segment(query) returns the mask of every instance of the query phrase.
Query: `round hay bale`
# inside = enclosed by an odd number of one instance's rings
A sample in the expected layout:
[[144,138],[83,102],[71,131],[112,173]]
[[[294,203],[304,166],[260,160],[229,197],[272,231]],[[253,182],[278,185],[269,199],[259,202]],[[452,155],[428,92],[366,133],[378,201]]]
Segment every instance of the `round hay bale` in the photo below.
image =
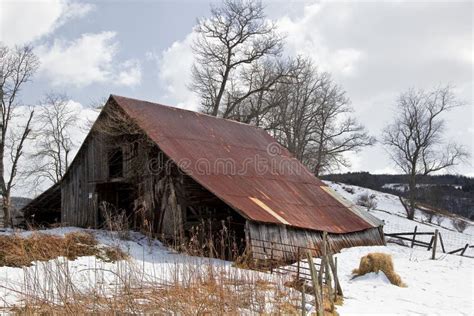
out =
[[399,275],[396,272],[395,274],[393,262],[391,255],[383,253],[370,253],[360,259],[359,268],[352,271],[352,273],[358,276],[364,275],[371,272],[379,273],[379,270],[383,272],[391,283],[397,286],[404,287],[406,286],[402,281]]

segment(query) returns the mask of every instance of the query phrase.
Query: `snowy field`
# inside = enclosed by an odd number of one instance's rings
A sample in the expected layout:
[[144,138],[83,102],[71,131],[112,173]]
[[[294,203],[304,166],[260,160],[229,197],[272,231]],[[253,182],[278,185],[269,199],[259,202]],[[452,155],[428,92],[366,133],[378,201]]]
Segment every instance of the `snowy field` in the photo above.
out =
[[[430,253],[421,248],[415,249],[393,245],[385,247],[358,247],[344,250],[338,255],[339,276],[344,292],[344,304],[337,307],[338,312],[343,315],[473,315],[473,305],[474,263],[473,259],[452,255],[440,255],[437,260],[430,260]],[[66,265],[73,282],[85,291],[95,288],[97,282],[107,284],[112,293],[120,272],[133,265],[135,271],[133,277],[143,283],[150,282],[165,284],[172,282],[177,278],[192,278],[202,267],[206,267],[210,264],[229,273],[241,273],[249,278],[274,280],[272,275],[234,268],[230,262],[188,256],[176,253],[164,247],[157,241],[149,242],[146,237],[134,232],[130,241],[120,241],[120,247],[131,255],[127,262],[107,263],[92,257],[82,257],[72,261],[61,259],[35,263],[32,267],[24,268],[0,267],[0,306],[5,307],[20,303],[23,296],[18,293],[27,293],[33,288],[31,282],[32,276],[39,274],[44,276],[44,284],[39,286],[47,298],[48,278],[56,279],[60,273],[56,271],[61,264]],[[382,252],[392,254],[396,271],[407,285],[405,289],[390,284],[383,274],[372,274],[352,279],[351,270],[358,267],[359,259],[370,252]],[[119,241],[106,232],[90,230],[103,245],[115,245]],[[69,232],[82,230],[77,228],[63,228],[50,230],[45,232],[59,235]]]
[[[423,248],[410,248],[392,244],[387,246],[371,247],[358,247],[347,249],[336,255],[338,259],[338,273],[344,293],[344,304],[336,307],[340,315],[474,315],[474,259],[437,252],[437,260],[430,260],[431,253]],[[129,255],[129,260],[112,263],[103,261],[94,257],[81,257],[75,260],[60,258],[44,262],[36,262],[30,267],[20,268],[0,267],[0,314],[13,305],[20,305],[29,294],[49,301],[58,287],[57,283],[65,282],[69,277],[78,290],[91,294],[98,289],[112,295],[117,291],[117,286],[123,278],[129,278],[134,284],[171,284],[202,276],[211,267],[222,273],[242,278],[251,283],[266,280],[282,286],[287,279],[273,275],[236,268],[231,262],[183,255],[164,247],[159,241],[149,239],[138,233],[131,233],[129,240],[121,240],[112,232],[66,227],[42,231],[50,234],[61,235],[72,232],[87,231],[95,235],[101,245],[118,246]],[[417,213],[417,222],[407,220],[399,201],[395,196],[357,187],[351,186],[354,193],[350,193],[345,190],[349,185],[330,183],[331,187],[354,203],[360,194],[366,191],[376,195],[377,209],[371,212],[385,221],[387,231],[411,231],[416,224],[419,231],[439,229],[445,239],[446,248],[452,248],[467,243],[473,244],[473,227],[468,228],[464,234],[455,231],[447,218],[441,227],[433,224],[421,223],[422,215]],[[353,279],[351,271],[359,265],[360,258],[371,252],[380,252],[392,254],[396,272],[400,275],[407,287],[403,288],[390,284],[383,273],[367,275]],[[299,294],[290,289],[286,295],[297,301]],[[27,237],[31,232],[24,231],[18,233]],[[312,308],[308,305],[308,312]]]
[[[338,256],[340,279],[344,293],[344,304],[338,307],[338,312],[343,315],[474,315],[474,259],[451,255],[442,255],[436,260],[429,260],[429,253],[425,250],[390,245],[386,247],[359,247],[343,250]],[[351,272],[357,259],[370,252],[377,252],[390,253],[393,257],[395,270],[401,277],[407,287],[403,288],[392,285],[386,278],[383,273],[378,274],[372,273],[351,280]]]
[[[397,196],[361,187],[327,181],[324,181],[334,190],[348,200],[355,204],[361,194],[366,193],[370,195],[374,194],[377,205],[375,209],[369,212],[385,222],[384,231],[387,233],[413,232],[415,227],[418,225],[417,232],[432,232],[437,228],[441,234],[447,252],[463,247],[467,244],[474,245],[474,223],[470,222],[470,224],[463,233],[456,231],[451,222],[451,218],[444,216],[443,215],[439,226],[436,220],[429,224],[425,219],[425,215],[416,210],[415,221],[407,220],[405,211]],[[429,242],[431,236],[418,236],[417,239]],[[465,254],[474,257],[474,248],[468,248]],[[437,250],[441,251],[441,247]]]

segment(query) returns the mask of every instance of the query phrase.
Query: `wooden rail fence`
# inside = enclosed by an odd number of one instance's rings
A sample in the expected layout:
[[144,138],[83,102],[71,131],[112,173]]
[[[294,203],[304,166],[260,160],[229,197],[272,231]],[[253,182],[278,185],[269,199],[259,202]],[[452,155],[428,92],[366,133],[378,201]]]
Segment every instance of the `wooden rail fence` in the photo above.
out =
[[[474,248],[474,245],[465,244],[464,246],[457,249],[451,251],[447,251],[445,247],[442,235],[436,228],[434,232],[418,232],[418,226],[415,227],[413,232],[385,233],[385,237],[390,237],[390,239],[386,238],[387,242],[394,242],[401,245],[406,246],[405,242],[408,242],[411,248],[415,246],[423,247],[428,249],[432,251],[432,259],[435,259],[436,252],[438,247],[438,242],[440,245],[441,251],[446,254],[456,254],[470,258],[474,258],[474,257],[465,255],[467,248]],[[432,236],[429,242],[417,239],[420,236]],[[400,240],[402,243],[395,242],[392,239]]]

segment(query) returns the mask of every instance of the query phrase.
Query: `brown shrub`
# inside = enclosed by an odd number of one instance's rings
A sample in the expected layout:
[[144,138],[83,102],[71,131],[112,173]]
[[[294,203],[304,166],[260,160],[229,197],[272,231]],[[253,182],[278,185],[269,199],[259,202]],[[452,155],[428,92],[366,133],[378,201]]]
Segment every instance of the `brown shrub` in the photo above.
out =
[[77,232],[65,234],[63,241],[64,241],[64,249],[65,251],[64,256],[71,260],[75,259],[82,256],[94,256],[98,254],[98,249],[96,248],[97,242],[95,238],[92,234],[84,232]]
[[[33,233],[27,238],[23,239],[24,254],[32,259],[31,261],[46,261],[57,257],[62,255],[63,242],[63,238],[59,236],[37,233]],[[22,238],[18,236],[18,241],[21,245]]]
[[30,266],[33,261],[47,261],[62,256],[72,260],[82,256],[96,256],[105,261],[112,262],[125,259],[127,256],[116,247],[106,247],[101,250],[97,246],[97,241],[93,235],[89,233],[83,232],[68,233],[64,237],[53,235],[33,232],[29,237],[23,237],[19,235],[0,235],[0,266],[21,267],[26,266]]
[[402,281],[399,275],[395,273],[392,259],[391,255],[383,253],[370,253],[367,255],[362,257],[360,261],[359,268],[352,271],[352,273],[358,276],[364,275],[371,272],[377,272],[382,271],[386,276],[392,284],[402,287],[406,286]]
[[99,257],[104,261],[109,262],[114,262],[122,260],[126,260],[129,256],[124,252],[117,246],[111,246],[104,249],[104,255]]

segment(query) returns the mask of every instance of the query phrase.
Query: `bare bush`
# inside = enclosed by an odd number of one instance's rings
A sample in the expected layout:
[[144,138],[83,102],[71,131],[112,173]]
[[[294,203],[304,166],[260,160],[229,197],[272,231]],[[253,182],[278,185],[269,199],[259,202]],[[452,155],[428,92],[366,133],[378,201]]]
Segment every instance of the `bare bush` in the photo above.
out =
[[[241,259],[239,257],[242,251],[238,247],[244,243],[237,240],[234,230],[231,229],[231,218],[228,218],[226,221],[222,220],[220,227],[213,223],[210,219],[206,221],[202,220],[198,225],[193,226],[190,230],[190,236],[186,243],[182,245],[180,250],[190,255],[204,257],[217,258],[235,261]],[[213,239],[209,237],[213,235]]]
[[435,213],[431,212],[424,212],[424,221],[428,223],[432,223],[433,221],[436,217]]
[[368,211],[372,209],[375,209],[377,206],[376,196],[373,194],[369,194],[368,192],[364,192],[358,196],[358,200],[357,200],[356,204],[367,208],[367,212]]
[[105,229],[111,232],[117,232],[119,237],[124,240],[128,240],[130,237],[129,224],[129,220],[126,214],[126,211],[122,209],[119,209],[112,204],[102,200],[99,207],[99,211],[101,215],[104,220],[104,224],[103,225]]
[[466,230],[469,225],[468,222],[460,218],[453,218],[452,217],[451,222],[453,226],[458,232],[462,233]]
[[442,226],[441,225],[444,220],[444,217],[440,215],[439,215],[435,217],[435,220],[438,226]]
[[352,187],[348,187],[344,186],[343,189],[347,192],[351,194],[354,194],[354,189]]

